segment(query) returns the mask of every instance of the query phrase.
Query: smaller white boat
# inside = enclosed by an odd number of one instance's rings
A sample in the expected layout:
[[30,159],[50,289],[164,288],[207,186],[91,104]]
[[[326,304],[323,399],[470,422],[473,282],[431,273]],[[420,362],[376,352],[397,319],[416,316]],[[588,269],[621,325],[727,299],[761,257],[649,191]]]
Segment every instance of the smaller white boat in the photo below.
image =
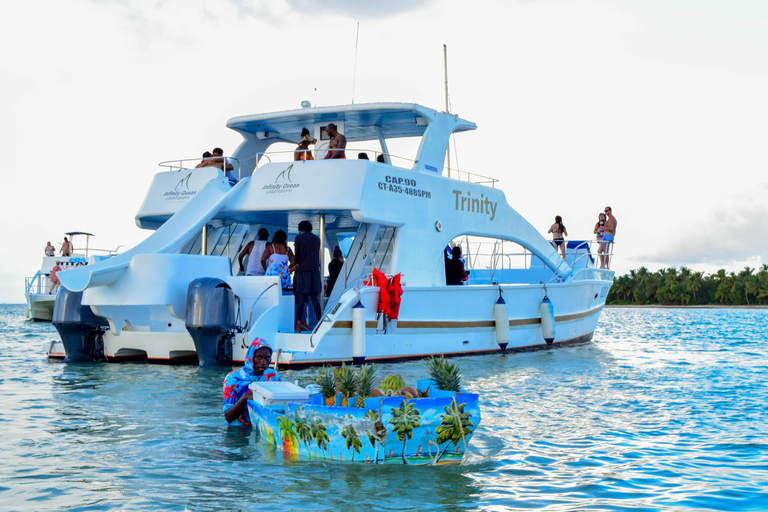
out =
[[[67,270],[84,266],[104,259],[116,254],[118,249],[110,250],[91,248],[89,242],[93,234],[84,232],[68,232],[64,234],[73,245],[73,253],[68,256],[43,256],[40,269],[33,276],[25,278],[26,318],[30,321],[51,321],[56,297],[58,290],[52,290],[53,286],[49,275],[58,262],[62,272]],[[57,356],[57,347],[51,347],[49,343],[44,344],[45,353],[53,357],[64,357],[64,350],[59,340],[55,345],[59,347],[61,353]],[[75,248],[75,237],[85,236],[85,248]],[[94,252],[102,253],[94,256]]]

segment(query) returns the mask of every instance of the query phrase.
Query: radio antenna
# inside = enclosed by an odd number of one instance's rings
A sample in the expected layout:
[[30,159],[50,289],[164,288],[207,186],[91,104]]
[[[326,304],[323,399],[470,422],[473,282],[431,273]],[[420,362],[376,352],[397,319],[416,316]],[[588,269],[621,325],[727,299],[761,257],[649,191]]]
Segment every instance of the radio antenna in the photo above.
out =
[[[444,54],[444,65],[445,87],[445,105],[446,113],[450,113],[449,103],[448,86],[447,58],[447,45],[443,44]],[[450,159],[450,136],[448,142],[447,153],[446,151],[447,160],[448,178],[451,174]]]
[[352,100],[352,104],[354,104],[355,87],[356,81],[356,70],[358,53],[359,31],[359,27],[360,23],[357,21],[356,41],[355,50],[355,55],[353,73],[353,77]]

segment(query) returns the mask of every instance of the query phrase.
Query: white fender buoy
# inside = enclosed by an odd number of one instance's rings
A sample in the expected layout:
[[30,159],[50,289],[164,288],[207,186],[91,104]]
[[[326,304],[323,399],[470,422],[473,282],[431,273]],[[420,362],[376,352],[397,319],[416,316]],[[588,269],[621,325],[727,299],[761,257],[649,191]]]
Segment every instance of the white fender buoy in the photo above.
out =
[[509,325],[509,311],[506,303],[500,295],[500,296],[494,306],[495,334],[497,342],[503,352],[505,351],[510,340]]
[[540,304],[539,309],[541,320],[541,324],[542,334],[544,339],[548,345],[552,344],[555,338],[555,317],[553,304],[546,295]]
[[352,346],[353,364],[361,364],[364,362],[366,355],[366,348],[365,331],[366,327],[365,308],[359,300],[356,305],[352,308]]

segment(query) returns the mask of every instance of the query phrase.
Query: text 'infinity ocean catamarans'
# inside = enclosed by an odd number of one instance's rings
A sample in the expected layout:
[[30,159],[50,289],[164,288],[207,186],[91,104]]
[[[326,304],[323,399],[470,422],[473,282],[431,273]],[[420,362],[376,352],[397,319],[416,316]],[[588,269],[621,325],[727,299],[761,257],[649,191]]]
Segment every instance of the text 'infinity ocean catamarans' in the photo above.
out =
[[[171,361],[197,357],[203,366],[242,361],[251,338],[268,338],[275,348],[274,360],[283,367],[354,361],[417,358],[432,354],[458,355],[591,340],[612,281],[614,272],[597,268],[587,242],[573,243],[566,259],[561,258],[546,239],[507,203],[495,180],[444,168],[450,135],[477,128],[474,123],[415,104],[379,103],[303,109],[233,118],[226,124],[245,139],[229,159],[239,180],[235,183],[218,167],[188,168],[184,161],[156,175],[136,218],[139,227],[156,230],[143,242],[118,256],[61,274],[62,289],[58,296],[53,320],[69,360],[141,358]],[[337,245],[346,257],[336,280],[310,330],[296,334],[295,297],[279,276],[239,276],[238,255],[263,227],[271,234],[284,230],[290,244],[297,235],[299,221],[308,220],[321,240],[321,270]],[[451,266],[446,250],[453,244],[461,245],[469,277],[459,285],[446,285],[447,268]],[[325,129],[332,122],[347,139],[347,159],[322,159],[329,136]],[[294,161],[293,145],[301,139],[304,127],[317,139],[315,159]],[[387,148],[401,138],[419,141],[413,160],[398,159]],[[365,148],[374,158],[360,160],[350,146]]]

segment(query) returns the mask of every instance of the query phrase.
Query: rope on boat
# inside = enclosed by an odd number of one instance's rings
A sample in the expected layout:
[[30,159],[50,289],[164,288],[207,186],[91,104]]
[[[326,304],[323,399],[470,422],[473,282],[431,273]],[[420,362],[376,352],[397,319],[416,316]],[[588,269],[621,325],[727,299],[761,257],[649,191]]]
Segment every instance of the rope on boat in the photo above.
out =
[[454,397],[451,406],[453,412],[461,433],[463,446],[464,450],[460,465],[464,465],[468,459],[468,455],[466,437],[465,437],[463,424],[461,421],[460,415],[458,411],[458,405],[457,407],[455,396]]

